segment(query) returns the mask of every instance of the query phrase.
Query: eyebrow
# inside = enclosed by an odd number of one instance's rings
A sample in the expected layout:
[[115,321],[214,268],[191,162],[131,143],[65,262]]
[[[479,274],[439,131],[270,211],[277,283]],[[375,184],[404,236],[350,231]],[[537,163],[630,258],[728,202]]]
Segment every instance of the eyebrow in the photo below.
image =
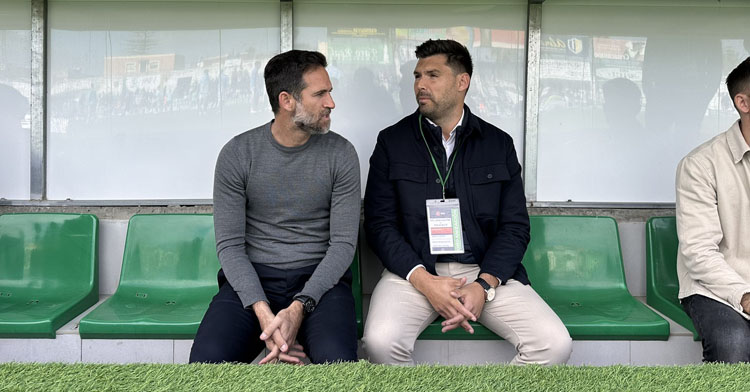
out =
[[333,87],[329,88],[331,89],[322,89],[314,92],[313,95],[319,95],[327,92],[329,93],[333,91]]
[[432,69],[427,69],[421,72],[416,70],[414,71],[414,75],[421,74],[434,73],[438,73],[442,72],[438,69],[436,68],[430,68]]

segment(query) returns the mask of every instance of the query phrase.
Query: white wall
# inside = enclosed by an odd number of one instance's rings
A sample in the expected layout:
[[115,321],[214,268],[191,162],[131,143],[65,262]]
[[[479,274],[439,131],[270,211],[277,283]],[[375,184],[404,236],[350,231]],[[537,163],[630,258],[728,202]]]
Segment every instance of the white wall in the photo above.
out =
[[724,83],[727,74],[749,55],[750,37],[747,21],[750,16],[750,2],[683,1],[663,0],[641,2],[549,0],[543,6],[539,128],[538,177],[538,201],[646,202],[674,202],[674,176],[678,161],[691,150],[730,126],[739,117],[733,107]]
[[266,61],[279,52],[280,11],[278,1],[228,3],[212,2],[133,2],[113,1],[83,2],[52,0],[49,5],[49,96],[48,198],[53,200],[76,199],[211,199],[214,165],[220,149],[231,137],[272,119],[261,73]]
[[334,86],[333,96],[337,104],[332,116],[332,129],[348,138],[357,150],[360,158],[363,191],[369,166],[369,158],[374,148],[378,132],[415,111],[417,107],[413,89],[416,46],[429,39],[454,39],[468,47],[474,63],[472,81],[466,101],[473,113],[501,128],[513,137],[519,158],[523,163],[523,120],[524,106],[526,5],[525,1],[501,1],[494,4],[368,4],[364,2],[352,2],[348,4],[326,1],[295,1],[294,14],[295,21],[294,48],[320,51],[327,55]]
[[0,198],[13,199],[30,199],[30,135],[28,118],[30,110],[29,100],[30,94],[31,54],[31,9],[29,1],[19,0],[9,0],[0,4],[0,171]]
[[[269,58],[280,50],[280,6],[278,0],[184,1],[49,0],[49,51],[47,193],[50,200],[211,199],[215,158],[221,146],[233,136],[272,118],[259,72]],[[723,83],[726,74],[748,55],[750,3],[742,0],[636,1],[612,0],[547,0],[542,7],[542,43],[540,68],[537,201],[626,202],[674,202],[674,171],[678,160],[694,147],[727,128],[737,117]],[[468,46],[476,66],[467,102],[475,113],[510,133],[523,162],[524,139],[526,0],[409,1],[297,0],[294,4],[294,47],[318,50],[328,55],[336,103],[332,128],[350,139],[359,152],[363,185],[377,132],[415,109],[411,80],[415,46],[429,38],[453,38]],[[28,97],[30,2],[14,0],[0,4],[0,85],[10,83],[23,97]],[[12,120],[9,126],[0,120],[0,167],[0,198],[29,199],[29,135],[16,118],[0,110],[0,119]],[[21,113],[29,104],[17,98]],[[0,95],[4,109],[10,98]]]

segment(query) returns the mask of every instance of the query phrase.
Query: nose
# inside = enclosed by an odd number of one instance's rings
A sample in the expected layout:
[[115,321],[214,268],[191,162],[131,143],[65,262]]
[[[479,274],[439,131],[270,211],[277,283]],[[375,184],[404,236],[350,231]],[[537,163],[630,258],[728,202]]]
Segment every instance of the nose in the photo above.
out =
[[328,93],[327,98],[324,103],[324,107],[332,110],[333,109],[335,108],[335,103],[333,99],[331,94],[329,94]]
[[418,92],[425,89],[424,84],[423,86],[422,78],[416,78],[414,82],[414,89],[417,93]]

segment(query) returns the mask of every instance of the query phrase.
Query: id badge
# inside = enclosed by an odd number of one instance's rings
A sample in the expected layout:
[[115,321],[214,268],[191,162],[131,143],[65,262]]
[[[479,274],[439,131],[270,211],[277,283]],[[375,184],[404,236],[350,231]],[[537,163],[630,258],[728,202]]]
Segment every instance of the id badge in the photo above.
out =
[[431,199],[426,201],[429,241],[431,254],[435,255],[442,254],[464,254],[464,249],[459,200],[457,199]]

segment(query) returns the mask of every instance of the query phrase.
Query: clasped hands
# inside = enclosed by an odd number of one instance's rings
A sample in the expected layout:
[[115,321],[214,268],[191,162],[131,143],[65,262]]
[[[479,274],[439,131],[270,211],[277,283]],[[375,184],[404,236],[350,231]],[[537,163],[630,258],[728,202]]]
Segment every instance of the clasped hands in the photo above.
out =
[[267,303],[263,301],[257,302],[253,305],[253,309],[259,321],[263,332],[259,338],[264,341],[269,352],[259,363],[260,364],[283,362],[286,363],[302,365],[302,361],[306,356],[301,345],[296,340],[296,336],[302,321],[304,314],[301,302],[294,300],[290,306],[278,312],[275,316]]
[[428,300],[434,309],[445,319],[441,324],[443,334],[460,326],[473,335],[474,331],[468,321],[476,321],[481,314],[485,301],[485,291],[478,283],[472,282],[466,285],[466,278],[455,279],[450,277],[436,276],[421,268],[414,271],[410,277],[410,281]]
[[750,293],[746,293],[741,297],[741,301],[740,304],[743,310],[746,314],[750,314]]

